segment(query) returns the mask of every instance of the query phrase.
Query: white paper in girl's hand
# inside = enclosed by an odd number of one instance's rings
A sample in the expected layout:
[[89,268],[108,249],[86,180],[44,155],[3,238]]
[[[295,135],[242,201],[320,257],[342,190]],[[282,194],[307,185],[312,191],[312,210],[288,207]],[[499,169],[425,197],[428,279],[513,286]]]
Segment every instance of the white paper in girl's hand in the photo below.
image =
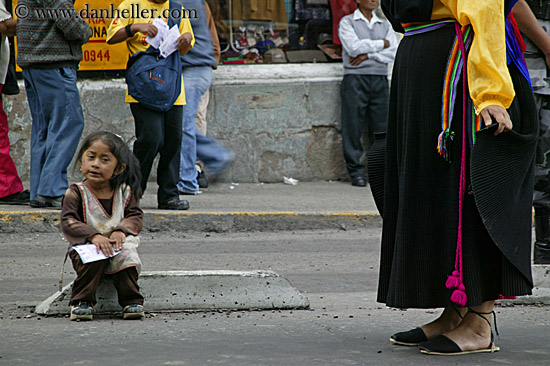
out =
[[156,27],[158,31],[156,36],[155,37],[151,37],[147,36],[146,41],[153,47],[158,49],[161,45],[163,41],[166,37],[166,35],[169,31],[169,28],[167,24],[160,18],[155,18],[152,24]]
[[[84,264],[105,259],[110,258],[101,251],[97,254],[97,247],[93,244],[84,244],[82,245],[77,245],[72,247],[71,250],[75,250],[79,255],[81,259],[83,264]],[[110,257],[112,257],[120,253],[120,251],[115,253]]]
[[179,27],[175,24],[169,31],[166,36],[159,48],[161,56],[165,58],[167,57],[175,51],[176,51],[177,41],[181,35],[179,31]]

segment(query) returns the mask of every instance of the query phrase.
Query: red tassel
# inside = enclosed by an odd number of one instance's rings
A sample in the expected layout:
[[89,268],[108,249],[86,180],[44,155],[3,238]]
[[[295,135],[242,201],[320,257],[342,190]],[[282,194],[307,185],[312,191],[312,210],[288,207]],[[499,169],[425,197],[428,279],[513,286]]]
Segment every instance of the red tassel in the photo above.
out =
[[446,287],[449,289],[455,289],[459,287],[460,283],[459,273],[457,271],[453,271],[452,275],[448,276],[446,283]]
[[461,285],[454,291],[453,292],[451,297],[451,301],[463,307],[466,305],[467,301],[467,296],[465,292],[465,288],[463,284],[459,284]]

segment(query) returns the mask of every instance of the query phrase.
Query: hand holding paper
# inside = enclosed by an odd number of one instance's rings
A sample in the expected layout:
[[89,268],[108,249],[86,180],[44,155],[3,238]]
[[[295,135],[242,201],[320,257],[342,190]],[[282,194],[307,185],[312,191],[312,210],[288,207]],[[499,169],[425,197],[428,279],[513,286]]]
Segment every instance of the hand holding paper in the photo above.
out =
[[120,253],[120,251],[114,252],[109,256],[105,255],[101,250],[98,254],[96,245],[92,244],[84,244],[82,245],[77,245],[72,247],[71,250],[75,250],[79,255],[83,264],[96,261],[103,260],[116,255]]
[[180,36],[179,28],[175,24],[169,31],[163,41],[159,48],[161,55],[166,58],[175,51],[176,51],[177,47],[178,40]]
[[157,32],[156,36],[153,37],[147,36],[146,40],[149,44],[155,48],[159,49],[161,45],[166,37],[166,35],[169,31],[169,28],[167,24],[160,18],[155,18],[153,21],[152,25],[153,25],[157,28],[158,32]]

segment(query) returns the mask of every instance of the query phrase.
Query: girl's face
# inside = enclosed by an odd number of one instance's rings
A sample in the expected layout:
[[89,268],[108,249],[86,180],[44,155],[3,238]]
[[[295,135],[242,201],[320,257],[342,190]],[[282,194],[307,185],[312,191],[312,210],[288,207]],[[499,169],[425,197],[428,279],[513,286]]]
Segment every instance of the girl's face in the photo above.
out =
[[118,160],[116,158],[111,152],[108,146],[100,140],[96,140],[91,145],[84,153],[81,159],[81,171],[89,183],[96,184],[106,183],[115,174],[115,170],[118,164]]

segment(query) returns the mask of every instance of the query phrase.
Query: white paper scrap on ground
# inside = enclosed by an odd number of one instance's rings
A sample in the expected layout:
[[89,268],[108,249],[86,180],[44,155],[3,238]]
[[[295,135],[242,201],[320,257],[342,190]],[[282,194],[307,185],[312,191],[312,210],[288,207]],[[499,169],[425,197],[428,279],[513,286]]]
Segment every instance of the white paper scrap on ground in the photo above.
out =
[[84,244],[80,245],[73,246],[71,250],[75,250],[79,254],[83,264],[84,264],[109,258],[115,256],[121,252],[115,252],[111,257],[107,256],[101,251],[97,254],[97,247],[93,244]]
[[146,40],[149,44],[155,48],[159,48],[166,37],[166,35],[169,31],[169,28],[167,24],[160,18],[155,18],[152,24],[156,27],[158,31],[156,36],[154,37],[146,36]]
[[169,31],[166,36],[159,48],[162,57],[166,58],[176,50],[177,43],[176,43],[178,39],[181,35],[178,28],[175,24]]
[[297,179],[284,177],[283,176],[284,180],[284,184],[293,185],[297,185],[299,181]]

